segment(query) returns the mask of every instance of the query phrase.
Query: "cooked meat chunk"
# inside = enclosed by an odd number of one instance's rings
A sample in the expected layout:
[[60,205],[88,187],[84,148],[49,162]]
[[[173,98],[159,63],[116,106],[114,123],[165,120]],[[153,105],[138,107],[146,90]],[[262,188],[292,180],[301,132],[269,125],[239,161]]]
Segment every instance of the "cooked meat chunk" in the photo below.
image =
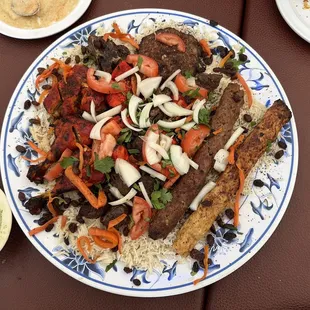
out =
[[119,190],[121,194],[125,196],[130,190],[130,189],[122,180],[119,175],[113,172],[113,173],[110,174],[110,184],[114,187],[115,187]]
[[[176,241],[174,243],[174,247],[179,254],[186,255],[193,249],[195,245],[209,230],[212,224],[216,219],[219,214],[225,210],[235,198],[236,193],[239,187],[239,171],[236,165],[229,165],[221,175],[217,182],[217,186],[204,198],[211,202],[211,206],[207,207],[200,206],[188,219],[178,233]],[[266,112],[262,120],[249,135],[237,150],[237,164],[242,170],[246,178],[259,159],[266,151],[269,141],[274,141],[283,125],[287,123],[291,117],[291,113],[287,106],[279,99]]]
[[212,74],[202,73],[197,75],[197,79],[196,81],[197,85],[211,91],[217,88],[219,85],[222,78],[222,75],[220,74]]
[[90,113],[90,107],[91,101],[94,101],[95,105],[95,109],[97,113],[101,113],[105,111],[107,107],[105,103],[105,95],[101,93],[99,93],[95,91],[90,88],[83,88],[81,94],[82,92],[82,98],[80,108],[83,111]]
[[151,34],[143,38],[140,44],[139,54],[151,57],[158,63],[160,75],[165,79],[178,69],[181,69],[183,74],[187,71],[194,75],[196,72],[199,58],[202,54],[202,50],[200,46],[198,41],[191,35],[183,33],[175,29],[171,28],[167,28],[156,31],[157,34],[162,33],[170,33],[178,35],[184,42],[186,47],[186,51],[184,53],[179,51],[176,46],[169,46],[155,40],[155,34]]
[[73,115],[77,114],[78,110],[77,105],[78,97],[76,96],[71,96],[73,97],[66,98],[63,102],[61,109],[61,116],[64,117],[66,116]]
[[54,116],[58,116],[59,114],[59,113],[58,109],[61,104],[61,100],[59,91],[57,85],[53,86],[55,87],[52,87],[48,94],[45,98],[43,104],[48,113]]
[[150,116],[149,116],[151,123],[156,123],[160,120],[162,120],[165,116],[165,114],[157,107],[153,108],[150,112]]
[[130,52],[129,52],[128,48],[123,45],[116,45],[112,40],[104,41],[102,37],[98,37],[91,34],[88,39],[88,46],[86,51],[88,55],[95,59],[97,65],[99,66],[100,70],[106,71],[111,73],[114,67],[118,64],[119,60],[124,60]]
[[95,219],[100,217],[104,214],[105,210],[105,208],[101,208],[97,209],[92,207],[88,202],[86,202],[81,205],[78,215],[81,216],[91,219]]
[[[117,206],[109,206],[107,211],[104,216],[102,216],[100,220],[103,225],[107,227],[110,221],[114,219],[123,214],[129,214],[131,209],[131,208],[126,205],[119,205]],[[128,218],[127,216],[122,222],[115,226],[116,229],[120,229],[122,226],[126,226],[129,224],[130,220],[129,216]]]
[[61,176],[61,177],[57,179],[56,183],[52,190],[52,193],[56,195],[60,195],[60,194],[71,191],[76,189],[76,188],[66,176]]
[[127,144],[128,149],[135,149],[139,151],[139,153],[138,154],[134,154],[134,157],[139,161],[143,161],[142,150],[143,142],[141,138],[137,135],[136,135],[128,145]]
[[[194,161],[199,165],[199,169],[196,170],[191,168],[189,172],[185,175],[181,179],[172,190],[172,194],[173,198],[171,202],[167,204],[165,208],[157,212],[150,225],[149,234],[151,238],[156,239],[165,238],[171,232],[178,222],[184,215],[190,204],[205,184],[206,177],[213,165],[214,161],[214,156],[219,149],[223,148],[225,144],[232,134],[234,124],[238,118],[240,111],[240,109],[244,102],[243,97],[243,91],[241,91],[239,85],[232,83],[228,85],[223,94],[216,112],[211,121],[211,127],[216,129],[220,128],[224,129],[221,133],[208,139],[207,143],[203,144],[194,157]],[[242,94],[240,101],[236,103],[233,98],[236,92]]]

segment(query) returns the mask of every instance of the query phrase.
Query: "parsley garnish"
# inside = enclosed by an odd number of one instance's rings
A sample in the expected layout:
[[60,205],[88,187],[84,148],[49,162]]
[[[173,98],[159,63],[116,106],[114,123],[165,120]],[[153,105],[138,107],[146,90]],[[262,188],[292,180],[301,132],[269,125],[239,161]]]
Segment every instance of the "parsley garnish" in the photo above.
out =
[[143,62],[143,58],[140,56],[138,56],[138,60],[137,65],[140,70],[141,68],[141,66]]
[[240,56],[240,54],[244,54],[245,50],[246,50],[244,46],[243,46],[238,53]]
[[132,135],[132,131],[128,128],[126,128],[122,130],[122,135],[117,139],[117,143],[119,144],[128,143],[131,141]]
[[98,171],[99,171],[104,174],[106,173],[110,173],[112,168],[114,167],[114,162],[112,158],[110,157],[106,157],[102,159],[99,159],[99,157],[97,153],[95,155],[94,169]]
[[167,203],[171,201],[172,199],[172,194],[165,188],[160,189],[162,190],[153,191],[151,195],[151,201],[155,209],[163,209]]
[[158,191],[160,187],[160,183],[158,179],[154,179],[155,183],[154,181],[154,191]]
[[78,161],[78,159],[72,156],[70,157],[64,157],[60,163],[61,167],[65,169],[68,168],[68,167],[73,165],[73,163]]
[[128,102],[129,101],[130,101],[131,98],[133,94],[131,92],[127,92],[126,97]]
[[137,149],[128,149],[128,153],[132,155],[133,154],[138,154],[141,152]]
[[188,79],[192,77],[192,74],[188,71],[186,71],[185,74],[185,78]]
[[272,141],[268,140],[267,142],[267,146],[266,151],[267,153],[270,152],[272,144]]
[[107,266],[105,270],[105,272],[107,272],[111,269],[113,268],[117,261],[117,259],[114,259],[116,260],[112,260],[114,261],[108,265]]
[[120,88],[119,84],[117,83],[112,83],[111,86],[113,89],[119,90]]
[[206,109],[207,108],[203,108],[201,109],[200,109],[198,118],[199,122],[199,124],[201,124],[208,125],[210,120],[210,110]]
[[87,177],[91,177],[91,170],[90,165],[87,165],[86,168],[86,173]]
[[239,70],[239,66],[245,62],[243,61],[242,61],[235,59],[231,59],[226,62],[228,63],[232,63],[233,68],[237,70]]
[[165,168],[168,166],[171,166],[172,165],[172,161],[169,159],[165,160],[162,160],[162,167]]
[[183,96],[187,96],[191,98],[195,98],[199,97],[199,93],[200,89],[199,87],[195,89],[191,89],[183,93]]
[[250,126],[253,127],[257,124],[256,123],[255,121],[251,121]]

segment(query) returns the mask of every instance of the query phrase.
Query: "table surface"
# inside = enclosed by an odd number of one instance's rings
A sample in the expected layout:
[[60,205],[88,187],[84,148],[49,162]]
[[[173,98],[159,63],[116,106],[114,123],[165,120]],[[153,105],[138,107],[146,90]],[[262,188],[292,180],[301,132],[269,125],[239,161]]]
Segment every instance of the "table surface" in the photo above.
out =
[[[154,7],[180,10],[216,20],[222,25],[245,39],[268,63],[277,75],[289,98],[297,122],[300,150],[298,177],[290,205],[278,228],[266,245],[244,266],[226,278],[204,289],[178,296],[156,299],[139,299],[114,295],[86,286],[63,273],[47,261],[30,243],[14,221],[10,238],[7,244],[0,253],[0,292],[2,309],[71,309],[124,309],[176,309],[262,309],[310,309],[310,235],[308,231],[310,215],[310,207],[308,203],[310,183],[308,157],[310,150],[310,143],[308,126],[310,115],[310,45],[296,35],[283,20],[273,0],[191,0],[170,0],[165,3],[160,0],[149,3],[139,0],[124,0],[121,5],[115,1],[94,0],[85,14],[73,27],[92,18],[120,10],[148,7]],[[13,39],[0,35],[0,60],[2,72],[6,74],[0,84],[1,103],[0,108],[0,124],[9,100],[20,78],[38,54],[57,38],[60,34],[45,39],[24,41]]]

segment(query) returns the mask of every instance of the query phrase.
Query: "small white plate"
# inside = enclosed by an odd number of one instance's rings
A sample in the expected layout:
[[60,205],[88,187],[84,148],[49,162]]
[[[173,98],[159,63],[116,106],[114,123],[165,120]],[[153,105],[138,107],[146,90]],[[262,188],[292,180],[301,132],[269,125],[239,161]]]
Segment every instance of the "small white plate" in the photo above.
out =
[[11,230],[12,222],[12,214],[5,195],[1,189],[0,190],[0,252],[8,240],[8,238]]
[[59,32],[67,28],[77,21],[85,12],[88,8],[92,0],[80,0],[72,12],[63,19],[47,27],[34,29],[24,29],[11,26],[1,21],[0,22],[0,33],[7,36],[20,39],[37,39],[50,36]]
[[277,5],[280,12],[282,16],[289,26],[301,37],[305,40],[310,43],[310,9],[303,9],[304,5],[303,0],[276,0]]

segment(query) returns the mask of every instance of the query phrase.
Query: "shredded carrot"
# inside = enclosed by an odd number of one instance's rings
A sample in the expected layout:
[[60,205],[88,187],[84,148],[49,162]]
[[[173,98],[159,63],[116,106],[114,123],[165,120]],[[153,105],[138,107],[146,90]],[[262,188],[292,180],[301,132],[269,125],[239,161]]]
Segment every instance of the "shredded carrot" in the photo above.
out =
[[242,74],[238,73],[236,75],[241,85],[242,85],[246,92],[248,99],[248,107],[250,108],[252,105],[253,101],[252,92],[250,88],[244,79],[241,75]]
[[30,159],[25,156],[21,156],[21,158],[31,163],[40,163],[44,161],[45,159],[46,161],[46,156],[43,156],[38,158],[34,160]]
[[88,232],[93,238],[94,242],[98,245],[103,248],[113,248],[117,246],[119,241],[118,238],[118,237],[114,232],[102,229],[95,227],[91,227]]
[[204,264],[205,268],[204,269],[204,273],[202,277],[193,281],[193,284],[196,285],[200,282],[204,280],[207,276],[208,268],[208,260],[209,248],[210,247],[206,246],[204,248]]
[[127,216],[124,212],[123,214],[122,214],[116,218],[110,221],[109,221],[108,225],[108,229],[117,225],[124,220]]
[[47,89],[43,91],[40,96],[38,100],[38,101],[41,105],[42,103],[47,95],[48,95],[49,91],[49,89],[48,91]]
[[239,171],[239,179],[240,183],[239,188],[236,195],[234,207],[234,226],[237,227],[239,223],[239,216],[240,200],[241,194],[244,188],[245,176],[244,172],[241,167],[240,164],[237,163],[236,165]]
[[229,152],[228,160],[229,164],[233,165],[235,162],[235,151],[244,140],[245,136],[244,135],[240,135],[242,136],[239,136],[236,142],[230,147]]
[[84,164],[84,149],[82,145],[80,143],[76,143],[77,148],[78,146],[79,152],[79,167],[80,175],[78,176],[82,177],[82,171]]
[[164,188],[168,189],[171,188],[180,177],[180,174],[178,174],[176,175],[170,179],[164,184]]
[[178,138],[178,139],[182,140],[182,134],[180,133],[179,132],[177,136]]
[[102,190],[100,190],[98,194],[98,208],[103,207],[107,204],[107,197],[104,191]]
[[65,226],[67,222],[67,217],[66,216],[62,216],[61,219],[61,228],[62,230]]
[[212,55],[211,50],[207,41],[203,39],[201,40],[199,41],[201,42],[199,42],[203,50],[208,56],[209,58]]
[[59,68],[59,64],[58,63],[54,63],[42,72],[36,79],[35,85],[37,89],[39,88],[39,84],[41,83],[50,76],[52,75],[52,71]]
[[47,155],[47,153],[39,148],[36,144],[31,141],[27,141],[27,144],[35,151],[39,154],[46,157]]
[[223,130],[222,126],[221,128],[218,129],[213,132],[213,135],[217,135],[221,133]]
[[35,228],[29,231],[29,235],[32,236],[38,233],[43,231],[51,224],[55,223],[57,221],[59,217],[57,216],[55,217],[54,217],[43,225]]
[[51,58],[54,62],[58,64],[61,69],[63,70],[63,75],[65,83],[67,78],[67,77],[72,68],[71,66],[66,64],[60,60],[55,58]]
[[122,253],[122,238],[120,233],[113,227],[112,227],[108,230],[112,232],[117,236],[118,240],[118,250],[121,255]]
[[219,65],[220,68],[223,68],[225,64],[233,54],[232,50],[231,52],[230,50],[229,52],[221,61]]
[[54,208],[52,203],[55,198],[52,198],[51,196],[51,192],[48,192],[48,197],[49,197],[47,205],[48,209],[53,216],[54,217],[56,217],[58,215],[55,209]]
[[82,236],[77,239],[77,245],[78,249],[86,261],[87,261],[93,264],[96,262],[96,258],[95,260],[90,259],[86,253],[83,247],[86,243],[87,247],[87,251],[90,252],[92,247],[89,239],[87,236]]

